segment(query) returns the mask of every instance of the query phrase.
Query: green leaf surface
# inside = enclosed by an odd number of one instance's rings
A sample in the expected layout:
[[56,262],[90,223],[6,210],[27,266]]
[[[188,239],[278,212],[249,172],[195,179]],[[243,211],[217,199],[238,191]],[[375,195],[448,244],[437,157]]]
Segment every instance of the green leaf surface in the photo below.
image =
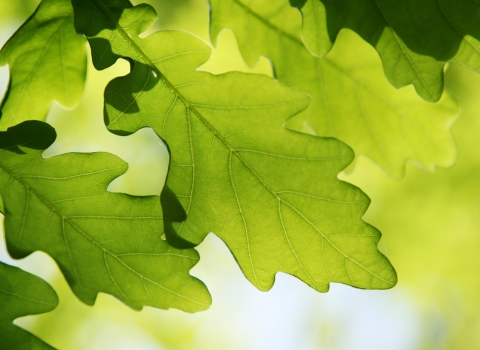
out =
[[58,299],[56,294],[50,285],[41,279],[16,267],[10,266],[0,262],[0,349],[11,350],[54,349],[27,331],[14,325],[13,322],[16,318],[29,315],[34,315],[48,312],[54,309],[58,304]]
[[106,153],[78,154],[67,154],[42,159],[42,152],[53,143],[56,136],[54,129],[47,124],[36,121],[27,121],[0,134],[0,194],[3,199],[5,211],[5,227],[7,246],[13,258],[22,258],[37,250],[44,251],[55,259],[75,293],[83,302],[92,305],[99,291],[113,295],[134,309],[150,306],[166,309],[172,307],[191,312],[202,310],[210,305],[210,296],[202,283],[187,273],[198,260],[198,254],[194,249],[184,250],[174,249],[160,238],[164,231],[159,196],[138,197],[106,191],[107,184],[127,170],[127,164],[117,157]]
[[175,234],[198,245],[211,230],[225,241],[248,279],[262,291],[272,287],[276,273],[280,271],[296,276],[319,291],[327,291],[331,282],[339,282],[362,288],[392,288],[396,282],[396,274],[389,262],[376,248],[381,233],[361,220],[370,200],[357,188],[337,179],[337,174],[354,158],[351,150],[341,142],[287,130],[281,125],[289,118],[307,107],[309,100],[307,96],[266,76],[235,72],[217,76],[195,70],[210,57],[210,49],[204,42],[184,32],[158,32],[140,39],[140,27],[133,31],[130,23],[153,21],[153,10],[147,18],[144,7],[119,9],[118,2],[92,0],[74,1],[76,29],[86,34],[91,43],[109,37],[111,57],[103,58],[112,62],[114,57],[124,56],[133,61],[130,75],[113,80],[105,90],[106,108],[105,119],[109,129],[117,133],[131,133],[145,126],[151,127],[167,142],[171,155],[170,171],[166,183],[168,190],[175,194],[187,218],[182,222],[172,222],[167,234]]
[[25,23],[10,39],[0,51],[0,65],[8,64],[10,68],[10,85],[1,106],[0,123],[0,131],[26,120],[44,120],[52,102],[56,101],[66,108],[74,107],[80,99],[83,92],[86,72],[86,43],[83,36],[76,34],[73,24],[73,10],[69,0],[43,0],[35,12]]
[[322,56],[329,51],[338,34],[342,28],[350,28],[377,49],[382,59],[386,76],[395,87],[399,88],[412,83],[419,95],[428,101],[438,101],[442,94],[444,81],[443,72],[445,62],[455,62],[480,72],[480,27],[478,23],[479,4],[475,1],[463,0],[424,0],[402,1],[376,0],[308,0],[301,8],[304,20],[302,35],[307,46],[315,55]]
[[371,47],[350,31],[343,30],[333,50],[322,59],[314,56],[307,50],[300,39],[301,19],[297,10],[290,7],[288,0],[251,1],[245,0],[211,0],[211,36],[215,43],[218,33],[224,28],[229,28],[235,33],[242,54],[249,65],[253,66],[262,54],[272,60],[276,78],[310,94],[312,101],[308,109],[288,122],[287,127],[320,135],[338,138],[352,147],[357,155],[364,155],[375,161],[390,177],[399,178],[404,174],[406,160],[412,159],[430,169],[435,165],[450,166],[456,157],[455,145],[449,129],[458,111],[456,104],[447,93],[438,104],[428,103],[419,98],[411,88],[395,90],[384,77],[379,57]]

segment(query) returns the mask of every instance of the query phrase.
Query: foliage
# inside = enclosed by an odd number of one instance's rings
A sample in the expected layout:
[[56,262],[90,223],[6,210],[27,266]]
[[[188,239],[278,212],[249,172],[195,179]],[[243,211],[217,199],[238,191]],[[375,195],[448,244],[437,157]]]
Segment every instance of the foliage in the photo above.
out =
[[[149,125],[168,143],[171,154],[171,163],[166,185],[177,197],[186,215],[186,220],[172,225],[172,232],[191,243],[199,244],[210,230],[217,233],[228,245],[248,278],[260,289],[267,290],[272,287],[275,273],[281,271],[296,275],[317,290],[326,291],[331,280],[367,288],[385,288],[395,284],[395,275],[376,247],[378,233],[367,225],[359,222],[368,202],[360,191],[335,179],[331,174],[337,174],[351,159],[349,150],[335,140],[325,140],[284,130],[282,124],[288,117],[305,108],[308,101],[304,95],[263,76],[247,76],[241,72],[215,76],[194,70],[209,57],[208,47],[190,35],[173,32],[155,33],[141,40],[137,35],[146,28],[135,28],[131,23],[147,23],[155,17],[149,7],[125,8],[111,26],[114,32],[105,31],[98,36],[113,39],[109,45],[113,55],[105,54],[105,41],[95,36],[98,16],[86,17],[96,12],[81,1],[73,4],[83,22],[76,21],[79,31],[85,33],[92,45],[93,59],[97,67],[103,67],[117,56],[123,55],[134,60],[131,74],[111,82],[105,91],[107,127],[116,132],[132,132]],[[308,181],[309,173],[327,181],[313,186]],[[95,3],[100,13],[113,13],[102,5]]]
[[254,65],[261,54],[270,58],[274,66],[276,78],[310,94],[312,101],[309,107],[286,124],[292,128],[324,136],[335,137],[347,143],[359,154],[363,154],[375,161],[392,177],[399,178],[403,175],[406,160],[411,158],[430,169],[434,165],[449,166],[455,158],[455,150],[449,128],[457,112],[456,104],[447,93],[437,105],[424,102],[408,89],[394,90],[383,75],[380,61],[376,53],[351,32],[342,32],[334,49],[321,59],[310,54],[300,39],[301,21],[298,11],[290,7],[287,0],[263,1],[229,0],[211,0],[212,20],[210,28],[213,41],[222,29],[230,28],[238,38],[240,49],[248,64]]
[[7,93],[7,98],[3,100],[1,108],[0,131],[26,120],[44,120],[52,101],[56,100],[65,107],[74,107],[78,102],[83,92],[86,67],[85,39],[76,34],[73,25],[73,10],[69,0],[44,0],[32,16],[15,34],[5,45],[0,52],[0,65],[9,64],[11,71],[11,79]]
[[0,315],[0,328],[1,342],[0,347],[3,349],[52,349],[52,348],[28,332],[12,324],[13,320],[19,317],[27,315],[43,313],[53,310],[58,305],[58,299],[54,290],[43,280],[20,269],[0,262],[0,300],[2,307],[2,311]]
[[[22,258],[39,249],[53,257],[77,297],[91,306],[100,292],[110,294],[136,310],[148,306],[179,309],[191,312],[207,309],[211,300],[204,284],[188,274],[199,258],[194,248],[212,231],[226,243],[247,278],[260,290],[270,290],[278,272],[291,273],[318,291],[327,292],[332,281],[367,289],[387,289],[396,285],[396,272],[377,246],[381,232],[361,220],[371,201],[360,189],[338,179],[338,174],[354,160],[353,150],[372,159],[392,177],[403,177],[406,160],[412,159],[428,168],[450,165],[456,156],[449,129],[458,110],[455,102],[447,93],[436,105],[420,100],[410,88],[395,90],[383,75],[378,56],[354,33],[339,28],[351,28],[372,43],[365,31],[378,33],[378,21],[360,30],[355,19],[327,1],[312,0],[291,4],[302,9],[304,21],[302,35],[308,49],[322,57],[339,34],[335,46],[324,58],[312,55],[302,43],[300,13],[286,1],[211,0],[211,31],[213,42],[222,29],[231,28],[238,39],[241,52],[251,67],[263,54],[272,61],[276,78],[237,72],[215,75],[197,70],[212,54],[207,44],[186,32],[162,31],[144,36],[157,16],[149,4],[134,6],[127,0],[52,0],[43,0],[37,10],[0,51],[0,63],[10,65],[11,82],[1,108],[0,133],[0,191],[8,251],[15,258]],[[53,101],[72,108],[82,95],[85,77],[85,36],[89,43],[95,69],[108,69],[119,59],[130,62],[130,73],[110,81],[105,91],[104,121],[110,132],[126,136],[148,126],[166,142],[170,155],[169,171],[164,191],[156,196],[139,197],[106,191],[108,184],[126,171],[127,164],[109,153],[67,154],[44,159],[41,153],[55,141],[55,131],[47,124],[30,119],[44,120]],[[435,60],[435,54],[417,54],[415,44],[408,46],[412,33],[401,36],[396,30],[385,31],[377,44],[389,80],[398,88],[412,82],[421,96],[433,102],[439,99],[443,87],[441,77],[444,61]],[[397,66],[391,70],[393,54],[381,44],[398,34],[409,48],[396,58]],[[327,13],[329,21],[311,23]],[[443,54],[433,43],[427,49]],[[454,57],[465,62],[465,52]]]
[[295,5],[302,8],[304,23],[302,32],[305,43],[314,54],[322,56],[332,47],[332,43],[342,28],[350,28],[376,48],[382,58],[386,75],[392,84],[397,88],[413,83],[417,91],[427,101],[438,101],[443,91],[443,70],[445,63],[449,61],[458,63],[480,71],[479,59],[480,31],[471,14],[478,12],[478,4],[465,0],[417,0],[406,2],[393,2],[386,0],[345,0],[341,1],[331,0],[302,0]]

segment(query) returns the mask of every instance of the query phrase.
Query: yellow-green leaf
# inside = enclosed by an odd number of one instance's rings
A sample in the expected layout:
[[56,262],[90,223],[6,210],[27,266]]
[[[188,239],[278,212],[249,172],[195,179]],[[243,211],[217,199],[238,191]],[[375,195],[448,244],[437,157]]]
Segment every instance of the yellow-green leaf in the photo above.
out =
[[16,267],[10,266],[0,262],[0,349],[31,350],[47,350],[54,349],[27,331],[13,324],[14,320],[23,316],[34,315],[48,312],[54,309],[58,304],[58,299],[56,294],[49,284],[41,279],[22,270]]
[[438,101],[442,95],[444,82],[443,70],[446,62],[455,62],[480,72],[480,27],[477,20],[478,2],[466,0],[420,0],[406,1],[372,0],[307,0],[301,8],[304,21],[302,35],[307,46],[316,55],[323,56],[331,47],[341,29],[348,28],[356,32],[376,49],[382,59],[385,73],[391,83],[398,88],[412,83],[419,95],[427,101]]
[[36,11],[10,39],[0,51],[0,65],[8,64],[10,69],[10,81],[8,89],[1,106],[0,123],[0,131],[26,120],[45,120],[48,111],[53,101],[56,101],[66,108],[74,107],[80,99],[84,89],[86,66],[86,43],[83,36],[76,34],[73,24],[73,10],[69,0],[43,0]]
[[92,305],[98,293],[103,292],[113,295],[134,309],[150,306],[166,309],[172,307],[191,312],[205,309],[211,304],[210,295],[202,283],[187,273],[198,261],[198,254],[194,249],[176,250],[162,240],[163,222],[159,196],[138,197],[106,191],[108,184],[127,170],[127,164],[117,157],[107,153],[77,154],[66,154],[44,159],[41,154],[56,138],[55,130],[47,124],[36,121],[27,121],[0,134],[0,195],[4,201],[5,229],[8,250],[14,258],[22,258],[37,250],[44,251],[55,259],[75,294],[85,303]]
[[248,279],[260,289],[267,290],[272,287],[276,273],[281,271],[298,277],[319,291],[327,291],[330,282],[340,282],[362,288],[390,288],[396,284],[396,274],[389,262],[376,248],[381,233],[361,220],[370,200],[357,188],[337,179],[337,174],[354,159],[351,150],[338,140],[312,136],[284,129],[283,122],[307,107],[309,100],[305,94],[263,75],[252,75],[236,72],[217,76],[196,70],[210,55],[210,48],[196,37],[183,32],[158,32],[140,39],[140,26],[134,31],[124,24],[153,21],[153,11],[146,11],[144,6],[132,8],[126,1],[76,0],[74,4],[77,28],[92,42],[110,39],[105,61],[112,62],[115,57],[125,57],[132,62],[132,73],[112,81],[105,90],[106,108],[105,120],[109,129],[120,134],[131,133],[145,126],[151,127],[167,142],[171,155],[170,171],[167,180],[168,190],[174,193],[186,215],[186,221],[169,223],[175,234],[198,245],[211,230],[226,242]]

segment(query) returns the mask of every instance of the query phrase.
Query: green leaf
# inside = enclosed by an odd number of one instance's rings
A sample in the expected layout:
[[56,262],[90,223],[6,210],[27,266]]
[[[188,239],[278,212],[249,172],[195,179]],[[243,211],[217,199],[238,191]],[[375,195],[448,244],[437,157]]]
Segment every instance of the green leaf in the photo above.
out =
[[171,247],[160,237],[163,233],[163,220],[158,196],[138,197],[105,191],[108,184],[127,170],[127,164],[117,157],[106,153],[78,154],[65,154],[46,159],[41,156],[42,152],[53,143],[56,136],[55,131],[47,124],[36,121],[27,121],[0,134],[0,194],[3,198],[5,210],[5,229],[8,249],[13,258],[22,258],[37,250],[44,251],[55,259],[75,293],[83,302],[92,305],[99,292],[111,294],[136,310],[148,305],[164,309],[172,307],[191,312],[206,309],[210,303],[210,296],[202,283],[187,273],[199,259],[196,250],[179,250]]
[[304,21],[302,36],[308,48],[316,55],[323,56],[331,48],[341,28],[350,28],[377,49],[382,59],[386,76],[395,87],[399,88],[412,83],[419,95],[428,101],[438,101],[443,91],[443,70],[446,62],[455,62],[480,72],[480,29],[475,15],[478,11],[478,5],[475,1],[461,0],[423,0],[405,1],[371,0],[308,0],[302,8]]
[[16,267],[10,266],[0,262],[0,305],[2,305],[0,313],[0,349],[18,350],[45,349],[54,349],[30,333],[12,324],[15,319],[23,316],[39,314],[48,312],[54,309],[58,304],[58,299],[56,294],[50,285],[41,279],[22,270]]
[[231,28],[237,37],[242,54],[249,65],[253,66],[261,55],[271,58],[277,79],[290,84],[311,95],[312,101],[309,108],[288,123],[288,127],[320,135],[338,138],[352,147],[357,155],[362,154],[373,160],[391,177],[400,178],[404,173],[406,160],[412,159],[426,167],[452,165],[456,154],[455,145],[449,129],[457,113],[457,105],[447,93],[439,103],[433,104],[421,100],[412,89],[395,90],[388,82],[383,74],[379,57],[373,49],[350,31],[342,31],[332,52],[322,59],[312,56],[300,39],[301,18],[297,10],[290,7],[287,0],[244,2],[240,0],[211,0],[212,15],[210,31],[214,41],[223,28]]
[[90,41],[99,40],[97,32],[104,38],[115,38],[109,42],[112,57],[124,56],[132,61],[132,70],[129,75],[112,80],[105,91],[106,107],[105,119],[109,129],[117,133],[131,133],[145,126],[151,127],[167,142],[171,155],[170,170],[167,181],[168,190],[175,194],[186,215],[186,221],[171,224],[171,230],[186,240],[198,245],[211,230],[225,241],[248,279],[262,291],[272,287],[276,273],[280,271],[296,276],[319,291],[327,291],[331,282],[339,282],[362,288],[391,288],[396,282],[396,274],[388,261],[376,248],[381,233],[361,220],[370,200],[357,188],[337,179],[337,174],[354,158],[351,150],[341,142],[287,130],[281,125],[291,116],[306,108],[309,100],[304,94],[263,75],[252,75],[236,72],[217,76],[195,70],[210,57],[210,49],[204,42],[184,32],[157,32],[145,38],[139,38],[140,30],[133,32],[127,24],[153,20],[153,10],[150,18],[140,17],[144,8],[121,8],[114,2],[94,0],[83,1],[74,1],[76,28],[86,34]]
[[5,130],[9,127],[30,119],[39,120],[44,120],[52,102],[56,101],[65,107],[74,107],[80,99],[84,88],[86,69],[86,43],[84,38],[75,32],[73,24],[73,11],[69,0],[43,0],[35,12],[17,32],[13,35],[0,52],[0,65],[9,64],[11,77],[9,87],[1,107],[0,130]]

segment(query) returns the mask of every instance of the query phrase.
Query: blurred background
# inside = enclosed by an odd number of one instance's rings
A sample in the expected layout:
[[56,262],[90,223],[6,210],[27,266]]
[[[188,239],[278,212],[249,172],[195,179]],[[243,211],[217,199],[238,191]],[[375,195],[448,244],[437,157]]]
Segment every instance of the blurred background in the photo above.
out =
[[[279,273],[275,287],[267,294],[256,290],[243,276],[225,245],[211,233],[198,248],[202,260],[190,273],[205,282],[213,297],[213,306],[207,311],[192,315],[176,310],[158,310],[149,308],[137,313],[110,296],[100,295],[94,307],[85,306],[74,296],[54,262],[45,254],[38,252],[18,262],[9,258],[3,238],[0,243],[0,261],[18,266],[47,280],[56,290],[60,298],[60,307],[47,314],[25,317],[14,321],[59,349],[305,349],[346,350],[381,349],[398,350],[457,349],[480,349],[480,146],[480,75],[456,65],[450,65],[446,72],[446,89],[454,95],[461,107],[461,114],[452,129],[458,148],[458,159],[453,167],[428,173],[409,162],[405,178],[400,181],[389,180],[370,160],[360,158],[351,174],[340,174],[341,178],[358,186],[371,197],[372,203],[364,218],[383,233],[379,246],[397,269],[399,284],[389,291],[364,291],[333,283],[329,293],[319,294],[293,277]],[[47,119],[58,131],[57,142],[45,152],[45,156],[74,151],[80,152],[107,151],[118,155],[129,163],[129,171],[110,185],[109,190],[140,195],[159,194],[165,178],[168,155],[162,141],[148,128],[126,137],[109,134],[103,124],[103,90],[109,79],[129,72],[127,63],[118,62],[113,68],[97,73],[90,64],[86,90],[80,104],[74,110],[66,110],[54,105]],[[159,16],[154,29],[179,29],[191,32],[208,42],[208,7],[205,0],[151,0]],[[231,70],[251,71],[272,75],[268,59],[262,58],[254,69],[249,69],[241,57],[232,33],[223,31],[210,61],[200,69],[218,73]],[[0,2],[0,46],[5,42],[38,5],[38,0]],[[8,80],[8,67],[0,67],[0,95],[4,93]]]

